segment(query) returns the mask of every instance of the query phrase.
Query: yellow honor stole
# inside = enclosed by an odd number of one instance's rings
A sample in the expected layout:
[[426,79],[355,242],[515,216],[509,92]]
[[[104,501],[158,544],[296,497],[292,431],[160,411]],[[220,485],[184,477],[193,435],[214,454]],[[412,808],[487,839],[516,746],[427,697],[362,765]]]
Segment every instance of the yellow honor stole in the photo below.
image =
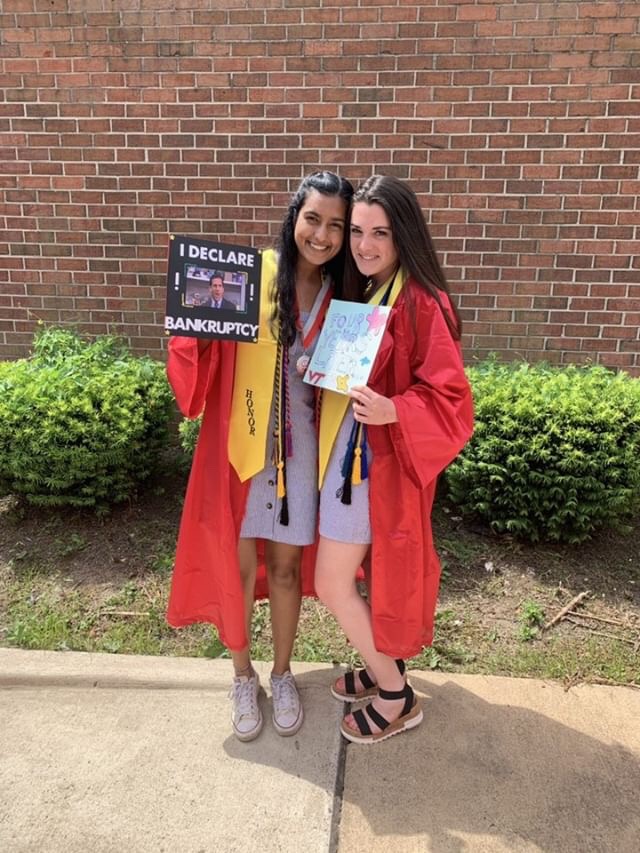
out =
[[[348,395],[324,389],[321,396],[321,402],[319,436],[319,488],[322,485],[334,443],[351,399]],[[391,291],[386,305],[393,306],[403,286],[407,276],[404,270],[400,268],[395,275]],[[374,305],[379,305],[383,297],[393,279],[392,275],[381,287],[377,288],[368,303]]]
[[271,331],[271,320],[274,306],[272,298],[273,285],[277,272],[277,256],[273,250],[265,250],[262,256],[258,343],[238,343],[237,347],[228,441],[228,451],[229,461],[243,483],[265,467],[266,450],[276,365],[277,343]]

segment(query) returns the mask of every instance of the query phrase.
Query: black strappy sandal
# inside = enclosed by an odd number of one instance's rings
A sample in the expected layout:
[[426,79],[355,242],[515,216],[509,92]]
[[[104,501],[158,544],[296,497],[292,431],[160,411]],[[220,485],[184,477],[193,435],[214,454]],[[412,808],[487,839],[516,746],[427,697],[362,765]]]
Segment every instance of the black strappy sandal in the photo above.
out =
[[[340,701],[355,702],[376,694],[378,691],[377,683],[372,680],[366,669],[359,669],[346,672],[344,676],[345,688],[344,692],[338,689],[336,680],[331,689],[332,696]],[[405,664],[403,659],[396,659],[396,664],[401,675],[405,674]],[[356,690],[355,681],[356,674],[364,688],[360,690]]]
[[[348,726],[343,719],[341,726],[341,734],[352,743],[376,743],[417,726],[423,721],[423,713],[421,706],[410,685],[406,684],[402,691],[389,691],[379,688],[378,695],[384,700],[395,700],[404,699],[405,703],[400,716],[396,720],[389,722],[379,713],[371,703],[367,705],[365,709],[358,709],[353,712],[353,717],[358,728],[357,732]],[[373,733],[369,724],[370,719],[381,731]]]

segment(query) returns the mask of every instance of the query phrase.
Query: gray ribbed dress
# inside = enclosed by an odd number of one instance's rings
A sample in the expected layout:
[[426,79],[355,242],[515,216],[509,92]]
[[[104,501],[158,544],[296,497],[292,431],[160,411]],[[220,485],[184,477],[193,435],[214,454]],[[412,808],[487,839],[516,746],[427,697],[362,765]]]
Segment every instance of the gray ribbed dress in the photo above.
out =
[[[289,512],[289,523],[286,527],[279,522],[281,503],[276,494],[276,469],[273,463],[274,438],[271,430],[267,450],[266,467],[251,479],[245,513],[240,534],[242,538],[262,538],[285,544],[306,545],[313,543],[316,537],[318,502],[317,475],[318,463],[317,432],[315,422],[315,396],[313,387],[303,382],[296,368],[296,362],[303,352],[301,336],[299,331],[289,353],[289,397],[293,455],[286,460],[287,495]],[[272,401],[270,423],[275,424],[275,407]],[[306,351],[311,356],[317,337]],[[301,312],[302,324],[306,321],[308,314]]]
[[[351,494],[351,504],[342,504],[341,499],[344,478],[341,470],[354,420],[351,406],[349,406],[335,440],[321,489],[319,513],[319,532],[323,537],[346,543],[359,544],[371,544],[371,533],[369,511],[369,479],[365,479],[358,485],[352,485]],[[373,462],[370,448],[367,444],[367,457],[369,470]]]

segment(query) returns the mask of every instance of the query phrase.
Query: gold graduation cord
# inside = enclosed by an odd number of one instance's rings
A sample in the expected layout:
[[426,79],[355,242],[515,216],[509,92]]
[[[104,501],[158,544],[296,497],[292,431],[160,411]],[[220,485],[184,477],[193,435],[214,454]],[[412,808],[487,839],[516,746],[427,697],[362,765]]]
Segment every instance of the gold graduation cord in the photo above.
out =
[[[351,399],[348,395],[328,390],[323,388],[321,396],[320,425],[319,432],[319,488],[322,485],[334,443]],[[407,277],[405,271],[401,268],[396,276],[387,304],[391,307],[395,302]],[[368,303],[374,305],[380,304],[385,291],[392,279],[391,275],[388,280],[374,292]],[[359,454],[353,464],[358,466],[358,476],[360,476],[361,459]]]
[[277,272],[277,257],[273,249],[262,252],[261,283],[258,343],[237,343],[228,443],[228,456],[241,481],[246,481],[264,468],[276,364],[277,344],[271,332],[271,320],[273,309],[271,293]]
[[354,451],[354,456],[351,481],[353,485],[360,485],[362,481],[362,435],[364,427],[363,423],[359,423],[356,435]]

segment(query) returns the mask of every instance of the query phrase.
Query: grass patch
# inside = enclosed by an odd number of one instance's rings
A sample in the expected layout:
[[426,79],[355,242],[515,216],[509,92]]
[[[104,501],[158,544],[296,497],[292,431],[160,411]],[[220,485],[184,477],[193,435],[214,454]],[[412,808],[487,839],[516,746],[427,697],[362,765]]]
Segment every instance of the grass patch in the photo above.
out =
[[[62,575],[28,574],[13,578],[5,589],[5,611],[0,638],[3,644],[30,649],[67,650],[129,654],[170,655],[217,658],[230,656],[212,627],[200,624],[177,630],[168,626],[164,618],[169,579],[151,570],[143,579],[129,580],[99,596],[84,589],[74,589]],[[445,607],[437,614],[435,643],[409,662],[409,666],[416,669],[562,679],[598,679],[640,684],[640,670],[637,653],[628,641],[609,641],[594,637],[575,637],[564,634],[522,637],[523,628],[537,630],[545,615],[538,603],[526,601],[510,626],[485,628],[474,619],[473,611]],[[328,611],[316,600],[304,600],[293,657],[299,660],[356,665],[361,663]],[[252,628],[252,654],[256,660],[272,660],[272,642],[268,601],[256,603]]]
[[613,641],[605,642],[590,638],[578,643],[568,642],[564,637],[539,646],[521,646],[508,656],[502,650],[491,655],[484,660],[481,668],[469,667],[467,672],[480,672],[498,675],[532,677],[578,681],[604,680],[619,683],[640,684],[638,655],[629,644]]
[[198,625],[175,632],[164,619],[166,590],[153,576],[145,582],[128,581],[116,592],[101,600],[86,591],[73,589],[59,576],[31,577],[12,582],[8,589],[5,616],[1,630],[5,644],[28,649],[65,650],[135,654],[219,657],[225,650],[210,626]]
[[533,601],[526,601],[523,605],[521,610],[520,619],[521,625],[519,633],[519,638],[523,641],[530,641],[538,636],[544,624],[545,615],[544,611],[540,605]]
[[[640,684],[640,528],[631,536],[608,533],[586,546],[525,545],[514,540],[464,528],[460,518],[437,509],[434,515],[436,539],[444,567],[434,644],[408,662],[416,669],[576,680],[596,680]],[[214,628],[204,624],[176,630],[166,625],[165,616],[183,489],[175,470],[164,484],[156,482],[141,501],[113,511],[109,517],[98,521],[93,514],[24,509],[8,498],[0,500],[0,645],[37,649],[207,657],[229,657]],[[317,600],[304,600],[293,656],[297,660],[355,665],[362,663],[333,618]],[[252,655],[259,661],[273,658],[269,604],[258,602],[252,628]],[[582,590],[592,591],[580,606],[581,620],[564,620],[545,632],[541,627]]]

